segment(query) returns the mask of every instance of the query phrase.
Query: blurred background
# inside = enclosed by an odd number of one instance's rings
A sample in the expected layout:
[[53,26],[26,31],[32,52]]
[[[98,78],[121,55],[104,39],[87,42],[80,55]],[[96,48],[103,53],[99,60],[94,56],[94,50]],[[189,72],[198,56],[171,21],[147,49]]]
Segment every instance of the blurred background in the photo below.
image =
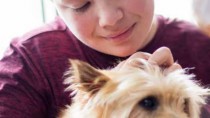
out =
[[[0,21],[0,58],[2,57],[3,53],[8,46],[9,46],[9,42],[15,37],[21,36],[23,34],[33,29],[42,25],[43,23],[51,21],[57,14],[55,9],[53,5],[50,0],[1,0],[0,3],[0,16],[1,14]],[[192,5],[192,0],[154,0],[155,2],[155,13],[157,14],[161,14],[164,16],[168,17],[181,19],[186,20],[190,22],[195,23],[192,13],[191,7]]]

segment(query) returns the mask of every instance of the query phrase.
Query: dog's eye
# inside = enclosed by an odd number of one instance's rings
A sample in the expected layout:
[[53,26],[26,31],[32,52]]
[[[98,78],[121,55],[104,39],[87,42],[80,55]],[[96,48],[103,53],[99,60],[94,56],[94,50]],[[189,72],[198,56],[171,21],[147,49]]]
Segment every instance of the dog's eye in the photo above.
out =
[[156,97],[152,96],[149,96],[145,98],[139,102],[139,106],[145,109],[146,110],[147,110],[151,111],[156,109],[158,105],[158,101]]

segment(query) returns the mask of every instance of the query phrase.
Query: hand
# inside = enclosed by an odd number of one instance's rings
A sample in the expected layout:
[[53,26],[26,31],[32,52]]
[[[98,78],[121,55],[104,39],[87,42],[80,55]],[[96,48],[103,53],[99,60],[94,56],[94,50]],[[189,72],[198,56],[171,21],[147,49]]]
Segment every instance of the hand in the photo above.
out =
[[167,69],[166,71],[169,72],[173,71],[177,69],[181,69],[181,66],[177,63],[174,62],[173,56],[169,48],[165,47],[162,47],[158,49],[152,54],[147,53],[143,52],[137,52],[132,55],[126,60],[119,63],[116,68],[119,69],[125,66],[127,66],[133,64],[129,62],[131,62],[131,60],[135,59],[142,58],[146,60],[148,60],[149,63],[156,65],[161,66]]
[[149,63],[157,65],[163,67],[167,69],[166,72],[170,72],[175,70],[183,68],[180,66],[182,65],[177,64],[179,63],[174,62],[173,56],[171,50],[169,48],[165,47],[162,47],[158,49],[152,54],[151,55],[148,60]]

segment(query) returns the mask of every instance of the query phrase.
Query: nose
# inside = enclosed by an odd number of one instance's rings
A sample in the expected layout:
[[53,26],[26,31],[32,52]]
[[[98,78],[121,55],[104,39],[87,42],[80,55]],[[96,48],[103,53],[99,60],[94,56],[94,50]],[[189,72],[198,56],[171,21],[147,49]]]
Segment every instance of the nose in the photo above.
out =
[[106,28],[107,27],[111,27],[115,26],[119,21],[120,23],[120,21],[123,17],[124,13],[123,15],[123,10],[119,7],[114,6],[110,6],[106,5],[105,7],[101,7],[100,11],[98,12],[99,14],[99,23],[100,27]]

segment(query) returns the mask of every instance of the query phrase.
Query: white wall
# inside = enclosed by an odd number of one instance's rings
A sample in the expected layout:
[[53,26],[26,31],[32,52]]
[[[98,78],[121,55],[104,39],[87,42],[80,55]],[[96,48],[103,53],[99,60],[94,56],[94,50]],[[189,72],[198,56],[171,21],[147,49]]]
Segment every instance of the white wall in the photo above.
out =
[[0,57],[8,45],[11,38],[21,34],[25,31],[33,27],[35,27],[41,24],[42,22],[41,16],[40,13],[41,12],[39,0],[1,0],[0,3],[0,12],[1,16],[0,21]]
[[[1,58],[6,47],[8,47],[9,43],[11,39],[17,36],[19,36],[28,31],[43,24],[41,5],[41,0],[1,0],[0,3],[0,47],[0,58]],[[52,17],[51,13],[50,15],[50,11],[49,9],[45,11],[48,13],[47,18]],[[51,8],[49,4],[50,0],[45,0],[47,6]]]
[[[6,47],[8,47],[10,40],[14,37],[19,36],[28,31],[43,24],[43,21],[41,11],[41,0],[1,0],[0,3],[0,54],[0,58],[1,58]],[[181,19],[190,20],[188,21],[193,21],[190,6],[191,8],[191,0],[154,0],[156,5],[155,12],[159,14],[163,14],[164,16],[173,17],[171,18],[177,17]],[[55,10],[50,0],[44,0],[44,3],[47,8],[45,9],[46,19],[48,21],[52,19],[55,15]]]
[[176,18],[185,20],[190,21],[194,23],[195,22],[193,18],[192,9],[192,0],[154,0],[155,2],[155,12],[158,14],[163,14],[165,16],[172,18]]

